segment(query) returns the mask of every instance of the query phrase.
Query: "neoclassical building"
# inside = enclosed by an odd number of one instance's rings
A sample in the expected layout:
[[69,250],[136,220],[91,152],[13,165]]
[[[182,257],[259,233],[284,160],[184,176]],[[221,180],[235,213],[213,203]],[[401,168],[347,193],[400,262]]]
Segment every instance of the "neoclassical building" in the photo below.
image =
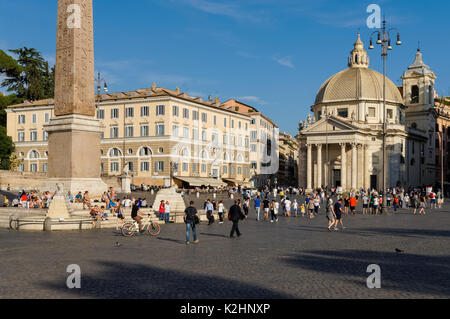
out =
[[[142,183],[160,186],[169,186],[175,182],[179,186],[201,186],[242,185],[249,184],[252,177],[250,162],[250,142],[252,119],[250,115],[241,113],[221,103],[218,98],[205,101],[200,98],[192,97],[178,89],[174,90],[158,87],[154,84],[152,88],[141,89],[129,92],[122,92],[100,95],[97,101],[97,117],[102,123],[104,130],[102,136],[100,153],[91,155],[101,157],[101,171],[104,178],[120,176],[126,169],[133,178],[132,182],[138,185]],[[48,164],[48,135],[44,128],[54,115],[54,100],[50,99],[9,106],[7,110],[7,131],[15,144],[16,154],[22,162],[18,169],[22,172],[47,173]]]
[[383,180],[383,121],[386,116],[386,187],[394,187],[398,185],[418,185],[431,183],[434,176],[434,125],[428,125],[435,118],[434,103],[429,97],[434,88],[435,75],[422,61],[422,54],[418,52],[414,64],[410,66],[403,76],[403,87],[398,88],[390,79],[386,78],[386,115],[383,114],[383,75],[369,68],[370,61],[359,34],[348,59],[348,68],[332,76],[322,85],[317,94],[315,104],[310,108],[314,114],[300,124],[302,128],[299,135],[299,185],[311,189],[326,186],[342,187],[344,191],[353,189],[368,188],[381,189]]

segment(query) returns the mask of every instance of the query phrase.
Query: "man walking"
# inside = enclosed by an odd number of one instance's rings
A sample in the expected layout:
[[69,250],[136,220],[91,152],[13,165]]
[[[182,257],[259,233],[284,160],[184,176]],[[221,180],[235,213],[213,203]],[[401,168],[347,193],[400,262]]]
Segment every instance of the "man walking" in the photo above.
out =
[[214,219],[213,214],[214,207],[210,200],[208,199],[206,204],[205,207],[206,213],[208,220],[208,226],[214,223]]
[[261,206],[261,201],[260,196],[257,196],[256,200],[255,198],[255,202],[254,205],[255,203],[256,216],[256,220],[259,221],[260,212]]
[[338,230],[337,226],[339,222],[340,223],[343,230],[344,229],[346,228],[343,225],[342,219],[342,215],[344,212],[344,210],[342,208],[342,199],[340,199],[335,203],[334,207],[334,211],[336,218],[334,230],[336,231]]
[[239,230],[238,226],[239,220],[244,219],[245,217],[241,210],[240,205],[239,207],[239,202],[236,200],[234,205],[230,208],[229,214],[229,218],[232,222],[233,223],[230,235],[230,238],[234,238],[234,235],[235,231],[238,237],[242,235]]
[[185,220],[186,226],[186,245],[190,245],[190,232],[192,229],[195,244],[199,243],[199,240],[197,239],[196,222],[196,215],[199,219],[197,210],[194,206],[194,202],[192,201],[191,200],[190,205],[190,206],[185,209],[184,222]]

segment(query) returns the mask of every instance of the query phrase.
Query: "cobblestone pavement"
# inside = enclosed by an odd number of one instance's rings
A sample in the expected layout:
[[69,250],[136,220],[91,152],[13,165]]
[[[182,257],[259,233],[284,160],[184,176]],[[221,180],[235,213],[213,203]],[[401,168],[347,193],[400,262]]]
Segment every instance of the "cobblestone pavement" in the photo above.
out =
[[[280,218],[279,223],[257,222],[251,210],[249,220],[239,223],[243,236],[238,239],[228,239],[231,223],[198,226],[200,244],[185,246],[185,225],[162,225],[162,232],[156,239],[143,234],[133,238],[124,238],[114,230],[98,230],[79,232],[28,233],[0,230],[0,298],[234,298],[450,298],[450,204],[443,209],[430,211],[426,216],[413,216],[411,211],[402,210],[398,213],[379,216],[344,216],[345,230],[329,233],[326,228],[327,222],[323,213],[312,220],[300,218]],[[69,290],[66,286],[66,266],[77,263],[81,268],[81,289]],[[376,263],[381,267],[381,289],[367,289],[367,266]]]

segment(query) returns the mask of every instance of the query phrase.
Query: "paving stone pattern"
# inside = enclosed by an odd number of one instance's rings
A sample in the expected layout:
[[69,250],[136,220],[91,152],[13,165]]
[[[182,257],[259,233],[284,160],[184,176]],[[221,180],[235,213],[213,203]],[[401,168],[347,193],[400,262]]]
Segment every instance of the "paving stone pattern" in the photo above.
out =
[[[240,223],[242,238],[228,239],[231,223],[207,225],[203,223],[198,227],[200,244],[185,246],[185,226],[181,224],[162,225],[161,234],[156,239],[143,234],[133,238],[124,238],[114,230],[97,230],[78,232],[43,232],[31,233],[0,230],[0,298],[230,298],[234,299],[247,298],[450,298],[450,204],[441,209],[431,211],[425,216],[413,216],[411,211],[404,210],[379,216],[344,216],[345,230],[329,233],[326,228],[327,222],[323,212],[314,219],[280,217],[279,223],[257,222],[252,208],[249,219]],[[81,268],[81,289],[70,290],[66,286],[66,266],[77,263]],[[367,289],[367,266],[376,263],[381,267],[381,289]]]

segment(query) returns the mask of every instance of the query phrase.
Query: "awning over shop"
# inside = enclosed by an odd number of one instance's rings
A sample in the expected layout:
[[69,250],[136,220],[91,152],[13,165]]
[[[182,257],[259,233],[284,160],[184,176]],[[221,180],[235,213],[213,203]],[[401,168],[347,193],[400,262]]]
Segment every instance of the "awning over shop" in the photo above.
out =
[[192,187],[210,186],[212,187],[225,186],[227,185],[223,181],[212,178],[207,178],[187,177],[174,177],[179,180],[187,183]]

